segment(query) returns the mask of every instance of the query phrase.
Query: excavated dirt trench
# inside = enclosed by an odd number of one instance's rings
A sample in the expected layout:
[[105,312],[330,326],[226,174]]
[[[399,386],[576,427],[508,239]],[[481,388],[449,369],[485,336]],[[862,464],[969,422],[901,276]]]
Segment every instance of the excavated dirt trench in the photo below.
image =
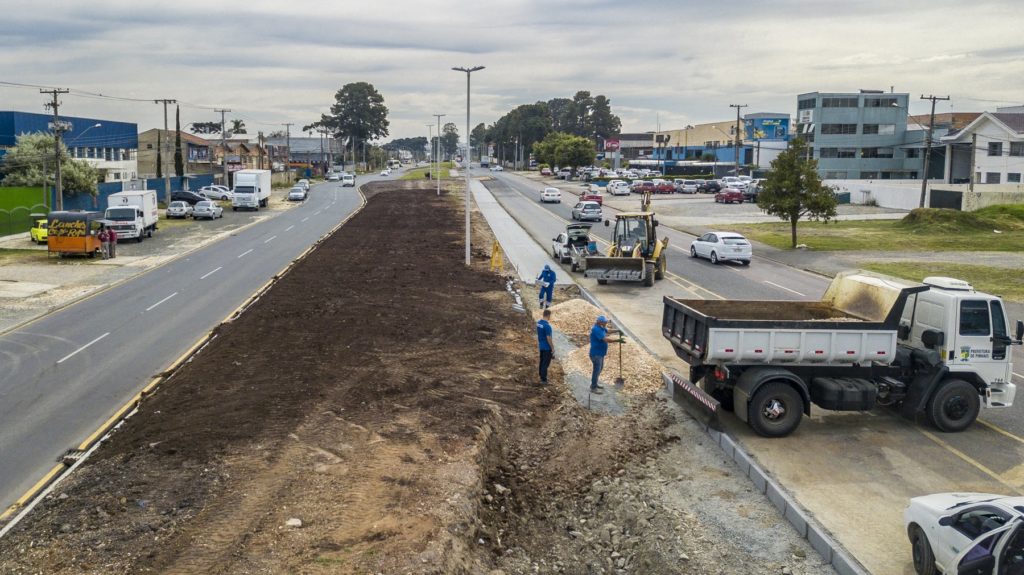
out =
[[[724,539],[703,546],[701,533],[721,533],[701,524],[700,512],[672,499],[689,482],[715,482],[730,473],[721,463],[672,453],[699,435],[675,422],[663,400],[639,396],[626,417],[600,416],[578,406],[564,387],[557,364],[548,388],[537,386],[534,329],[529,315],[513,312],[503,279],[485,270],[491,239],[482,225],[475,229],[478,263],[470,270],[462,265],[459,201],[417,183],[388,183],[369,190],[367,207],[295,267],[238,319],[217,328],[217,337],[178,372],[73,476],[0,543],[0,573],[571,573],[780,572],[790,552]],[[721,502],[762,528],[786,528],[763,502],[755,515],[743,514],[744,495],[729,492]],[[799,560],[790,572],[827,572],[812,561]]]

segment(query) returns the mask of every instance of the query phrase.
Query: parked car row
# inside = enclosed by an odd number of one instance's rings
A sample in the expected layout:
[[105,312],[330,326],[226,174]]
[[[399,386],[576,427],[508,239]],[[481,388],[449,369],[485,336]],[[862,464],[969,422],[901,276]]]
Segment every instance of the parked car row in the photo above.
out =
[[186,219],[191,216],[194,219],[217,219],[223,217],[223,208],[215,202],[210,200],[201,200],[192,205],[185,201],[180,200],[178,201],[172,201],[168,206],[165,212],[166,219]]

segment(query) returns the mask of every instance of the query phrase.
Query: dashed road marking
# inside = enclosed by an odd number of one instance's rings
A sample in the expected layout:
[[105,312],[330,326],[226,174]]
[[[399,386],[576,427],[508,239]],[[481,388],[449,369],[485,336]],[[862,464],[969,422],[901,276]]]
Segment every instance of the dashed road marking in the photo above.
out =
[[309,218],[310,217],[306,217],[302,219],[301,222],[306,222]]
[[237,256],[237,258],[241,258],[250,253],[254,250],[252,249],[250,249]]
[[223,268],[221,266],[209,272],[202,276],[201,276],[200,280],[205,279]]
[[294,227],[294,225],[292,225],[288,227],[284,230],[286,232],[292,230]]
[[110,335],[110,332],[106,332],[88,343],[69,354],[57,361],[56,363],[60,364],[86,349],[101,340]]
[[806,297],[806,295],[786,287],[764,279],[764,283],[768,284],[773,286],[790,292],[802,297]]
[[265,244],[268,243],[273,240],[278,236],[274,235],[264,241]]
[[154,309],[163,303],[164,303],[179,294],[175,292],[170,295],[164,298],[144,310],[146,311],[150,311]]

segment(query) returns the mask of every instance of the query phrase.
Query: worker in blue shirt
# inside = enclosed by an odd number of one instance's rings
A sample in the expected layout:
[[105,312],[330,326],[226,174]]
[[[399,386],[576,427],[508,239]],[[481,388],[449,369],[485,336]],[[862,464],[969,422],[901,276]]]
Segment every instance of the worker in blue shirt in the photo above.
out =
[[540,358],[539,371],[541,385],[548,385],[548,380],[547,375],[549,366],[553,357],[553,341],[552,336],[553,332],[549,320],[551,316],[551,310],[546,308],[543,312],[542,317],[537,323],[537,334]]
[[605,356],[607,355],[608,343],[620,341],[610,336],[613,333],[618,333],[618,330],[608,327],[608,319],[602,315],[597,318],[595,323],[591,330],[590,337],[590,347],[589,354],[593,367],[590,389],[590,393],[602,393],[603,387],[598,382],[600,374],[603,368]]
[[542,271],[537,278],[540,287],[539,296],[539,306],[542,310],[551,305],[553,298],[553,290],[556,279],[556,273],[549,265],[545,265]]

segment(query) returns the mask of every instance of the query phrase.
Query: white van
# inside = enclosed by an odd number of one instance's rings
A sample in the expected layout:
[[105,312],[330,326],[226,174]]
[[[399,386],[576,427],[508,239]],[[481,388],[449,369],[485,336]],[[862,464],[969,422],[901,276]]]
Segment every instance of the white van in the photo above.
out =
[[342,187],[355,187],[355,175],[348,173],[344,173],[341,178]]

